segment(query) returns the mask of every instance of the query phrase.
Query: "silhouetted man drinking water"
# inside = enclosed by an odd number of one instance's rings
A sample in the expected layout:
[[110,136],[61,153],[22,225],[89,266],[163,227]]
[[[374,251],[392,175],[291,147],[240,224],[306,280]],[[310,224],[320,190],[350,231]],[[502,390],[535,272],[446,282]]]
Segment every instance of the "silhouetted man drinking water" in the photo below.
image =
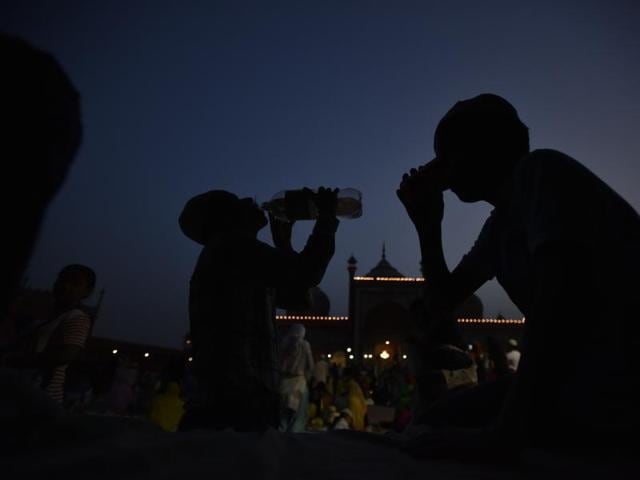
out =
[[[429,318],[449,321],[451,309],[494,276],[526,317],[521,363],[517,379],[510,390],[499,418],[493,424],[490,437],[499,444],[547,446],[596,445],[609,445],[640,426],[638,405],[640,388],[638,364],[639,332],[636,303],[640,265],[640,218],[634,209],[605,183],[577,161],[555,150],[529,150],[528,130],[508,101],[489,93],[457,103],[441,120],[435,132],[435,160],[403,176],[398,194],[419,234],[424,274],[427,279],[425,301]],[[442,191],[450,188],[463,202],[485,201],[495,206],[471,250],[465,255],[453,271],[449,272],[442,253],[441,226],[444,205]],[[467,455],[473,448],[469,441],[448,438],[449,449],[435,438],[422,444],[424,454]]]
[[240,199],[227,191],[211,191],[193,198],[187,202],[179,220],[182,231],[190,238],[204,246],[191,279],[189,306],[195,375],[197,382],[197,394],[189,405],[180,429],[205,428],[255,431],[278,426],[280,411],[280,401],[274,313],[276,305],[284,307],[297,299],[298,295],[321,281],[335,248],[337,190],[320,188],[314,200],[320,214],[305,247],[299,254],[291,248],[291,225],[271,218],[271,227],[275,248],[257,240],[257,233],[269,223],[264,213],[251,198]]

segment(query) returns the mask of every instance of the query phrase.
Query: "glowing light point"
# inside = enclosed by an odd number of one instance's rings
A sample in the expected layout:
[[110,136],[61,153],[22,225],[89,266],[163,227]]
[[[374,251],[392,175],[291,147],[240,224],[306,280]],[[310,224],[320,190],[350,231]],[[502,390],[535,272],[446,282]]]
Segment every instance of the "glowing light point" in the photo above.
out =
[[390,358],[390,354],[385,350],[383,350],[380,354],[380,358],[383,358],[381,359],[386,360]]
[[352,351],[351,347],[349,347],[346,349],[347,353],[350,353]]
[[350,354],[352,355],[349,355],[349,359],[353,360],[354,359],[354,355]]
[[192,362],[193,361],[193,357],[188,357],[188,362]]
[[145,352],[144,355],[145,358],[148,358],[150,356],[149,352]]
[[407,355],[405,354],[403,354],[402,357],[403,359],[407,359]]
[[386,340],[385,343],[386,345],[390,345],[390,341],[388,340]]
[[113,349],[112,352],[112,354],[116,355],[118,352],[118,350],[117,349]]

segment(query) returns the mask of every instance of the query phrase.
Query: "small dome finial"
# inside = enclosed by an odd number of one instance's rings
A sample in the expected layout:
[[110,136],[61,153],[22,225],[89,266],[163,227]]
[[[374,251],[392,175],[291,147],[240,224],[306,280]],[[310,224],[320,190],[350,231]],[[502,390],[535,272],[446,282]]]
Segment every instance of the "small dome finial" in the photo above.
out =
[[382,259],[386,259],[386,247],[385,242],[383,242],[382,249]]

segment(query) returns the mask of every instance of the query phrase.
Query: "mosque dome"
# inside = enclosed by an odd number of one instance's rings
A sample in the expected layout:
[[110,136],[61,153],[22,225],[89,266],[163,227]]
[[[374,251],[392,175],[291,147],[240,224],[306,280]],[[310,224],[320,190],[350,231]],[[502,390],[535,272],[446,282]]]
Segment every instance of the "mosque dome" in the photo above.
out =
[[287,314],[292,315],[326,316],[329,315],[331,306],[329,297],[323,290],[318,287],[314,287],[308,290],[308,305],[306,308],[298,309],[293,309],[287,310]]
[[387,261],[386,256],[386,249],[383,243],[382,252],[382,258],[375,267],[366,274],[367,277],[378,277],[397,278],[401,278],[405,276],[401,273]]
[[454,312],[455,318],[482,318],[484,313],[484,309],[483,304],[481,300],[477,295],[473,294],[462,303]]

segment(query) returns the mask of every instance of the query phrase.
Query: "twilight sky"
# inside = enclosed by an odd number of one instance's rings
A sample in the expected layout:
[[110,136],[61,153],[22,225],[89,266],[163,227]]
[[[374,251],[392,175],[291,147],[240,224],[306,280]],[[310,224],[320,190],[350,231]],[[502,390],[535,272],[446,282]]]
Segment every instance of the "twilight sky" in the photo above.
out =
[[[3,0],[0,6],[0,30],[21,36],[58,57],[83,96],[85,141],[64,187],[50,207],[28,274],[30,286],[49,288],[62,265],[82,262],[96,269],[99,288],[106,288],[105,304],[95,334],[167,346],[177,346],[188,327],[187,300],[188,281],[200,248],[180,233],[176,219],[188,197],[216,187],[264,201],[282,189],[321,185],[358,188],[364,193],[364,217],[340,223],[336,254],[321,285],[332,300],[332,314],[347,314],[347,258],[352,252],[359,261],[359,274],[364,274],[379,261],[382,242],[386,242],[388,260],[405,275],[419,275],[417,237],[394,193],[403,171],[433,158],[432,133],[439,119],[455,101],[485,92],[499,93],[513,103],[530,129],[532,148],[556,148],[580,160],[640,210],[640,1],[455,1],[165,1],[155,0],[65,1]],[[454,195],[447,192],[444,231],[447,260],[452,268],[473,242],[490,209],[486,204],[461,204]],[[479,290],[487,314],[521,315],[494,281]],[[297,224],[294,242],[301,248],[312,224]]]

